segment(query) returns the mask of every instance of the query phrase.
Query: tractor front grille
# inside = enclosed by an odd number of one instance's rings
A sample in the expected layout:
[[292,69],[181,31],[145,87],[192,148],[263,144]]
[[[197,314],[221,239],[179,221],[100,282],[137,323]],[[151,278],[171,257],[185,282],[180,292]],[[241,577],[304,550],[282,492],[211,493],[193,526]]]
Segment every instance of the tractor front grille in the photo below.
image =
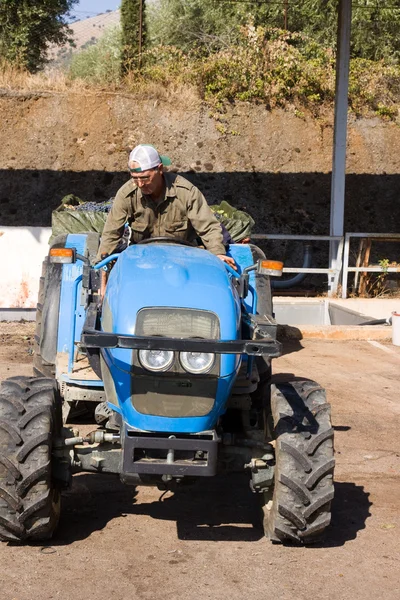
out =
[[132,404],[137,411],[143,414],[168,417],[186,417],[205,416],[213,409],[217,387],[217,378],[199,378],[195,381],[181,378],[162,377],[155,374],[152,376],[132,377]]
[[219,318],[213,313],[208,311],[192,309],[178,308],[146,308],[138,311],[135,330],[135,335],[142,336],[155,336],[159,335],[167,337],[188,338],[198,337],[205,339],[219,339],[220,335]]

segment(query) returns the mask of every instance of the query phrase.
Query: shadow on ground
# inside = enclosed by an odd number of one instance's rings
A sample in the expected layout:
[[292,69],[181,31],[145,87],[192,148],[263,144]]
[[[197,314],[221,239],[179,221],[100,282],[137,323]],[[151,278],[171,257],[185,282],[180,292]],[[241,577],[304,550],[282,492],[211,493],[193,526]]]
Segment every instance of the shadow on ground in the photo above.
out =
[[[177,538],[186,540],[255,542],[263,537],[258,500],[257,496],[250,491],[247,477],[240,475],[229,475],[208,479],[198,480],[191,485],[183,486],[174,494],[170,493],[156,492],[159,497],[156,501],[137,503],[135,488],[125,486],[114,476],[105,475],[101,476],[83,474],[75,477],[72,489],[64,494],[62,515],[59,528],[54,538],[51,542],[51,546],[64,546],[89,537],[94,532],[102,529],[114,519],[131,515],[145,515],[159,521],[175,521],[177,528]],[[324,542],[316,547],[336,547],[356,538],[359,531],[365,528],[365,523],[369,515],[369,495],[362,487],[350,482],[340,482],[335,484],[335,496],[332,512],[332,522]],[[129,526],[132,531],[132,521]]]
[[356,538],[359,531],[365,528],[368,517],[371,516],[370,509],[372,503],[369,499],[369,493],[365,491],[364,487],[351,482],[335,482],[335,496],[332,505],[332,519],[329,536],[324,545],[325,547],[342,546],[345,542]]

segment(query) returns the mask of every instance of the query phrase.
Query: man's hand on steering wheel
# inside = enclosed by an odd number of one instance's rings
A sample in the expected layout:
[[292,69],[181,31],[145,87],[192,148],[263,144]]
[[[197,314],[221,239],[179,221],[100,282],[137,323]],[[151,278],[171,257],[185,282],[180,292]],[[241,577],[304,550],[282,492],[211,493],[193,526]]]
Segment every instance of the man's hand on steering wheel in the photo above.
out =
[[222,261],[226,263],[232,268],[237,271],[237,267],[235,262],[233,258],[226,255],[217,255]]

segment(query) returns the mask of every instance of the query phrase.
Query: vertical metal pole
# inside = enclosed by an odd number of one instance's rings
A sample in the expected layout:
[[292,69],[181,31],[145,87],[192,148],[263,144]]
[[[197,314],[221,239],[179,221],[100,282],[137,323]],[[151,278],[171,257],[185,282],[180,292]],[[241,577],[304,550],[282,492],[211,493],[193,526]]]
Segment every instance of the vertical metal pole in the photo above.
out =
[[143,0],[140,0],[139,5],[139,30],[138,51],[138,66],[139,70],[141,69],[142,61],[142,48],[143,26]]
[[288,0],[284,0],[284,30],[287,31],[288,25]]
[[[347,120],[350,51],[352,0],[339,0],[338,15],[337,49],[336,66],[335,112],[334,127],[333,154],[331,194],[330,236],[343,236],[344,232],[345,177],[346,163]],[[336,262],[338,241],[330,241],[330,268],[336,268]]]
[[346,232],[344,250],[343,265],[342,288],[342,298],[346,300],[347,294],[348,273],[349,261],[350,238],[350,234]]

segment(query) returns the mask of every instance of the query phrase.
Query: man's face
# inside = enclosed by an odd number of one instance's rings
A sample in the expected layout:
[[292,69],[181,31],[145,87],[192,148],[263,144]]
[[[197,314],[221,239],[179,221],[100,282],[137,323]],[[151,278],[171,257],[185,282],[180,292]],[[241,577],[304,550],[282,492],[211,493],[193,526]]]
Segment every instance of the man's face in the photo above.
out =
[[162,190],[163,186],[163,182],[162,171],[163,173],[162,165],[160,165],[151,169],[139,172],[135,172],[135,169],[140,168],[140,164],[133,162],[129,164],[130,175],[132,179],[142,191],[143,194],[148,195],[159,194]]

